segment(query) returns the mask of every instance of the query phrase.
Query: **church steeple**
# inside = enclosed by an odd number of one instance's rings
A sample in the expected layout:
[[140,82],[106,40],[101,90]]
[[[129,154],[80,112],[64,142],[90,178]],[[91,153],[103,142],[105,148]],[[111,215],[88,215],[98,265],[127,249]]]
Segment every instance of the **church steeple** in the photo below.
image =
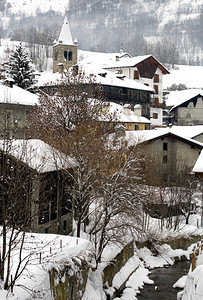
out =
[[63,25],[62,26],[58,41],[60,43],[67,45],[73,45],[73,42],[71,33],[69,23],[67,17],[65,16]]
[[73,41],[68,20],[66,16],[65,16],[63,25],[62,26],[58,41],[55,41],[54,45],[53,46],[53,73],[57,72],[61,72],[65,69],[67,69],[72,66],[76,64],[77,64],[77,43],[73,42]]

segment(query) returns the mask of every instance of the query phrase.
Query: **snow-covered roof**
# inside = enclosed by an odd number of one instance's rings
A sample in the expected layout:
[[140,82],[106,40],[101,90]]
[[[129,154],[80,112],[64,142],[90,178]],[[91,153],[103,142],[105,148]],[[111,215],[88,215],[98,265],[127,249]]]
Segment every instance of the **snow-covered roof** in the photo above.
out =
[[115,117],[117,122],[126,123],[143,123],[150,124],[151,122],[146,118],[142,116],[139,116],[134,113],[134,111],[130,110],[129,111],[129,115],[126,114],[124,106],[111,102],[109,104],[109,112],[113,117],[115,113]]
[[150,58],[151,58],[158,63],[160,67],[165,74],[169,74],[169,72],[156,58],[151,55],[146,55],[142,56],[138,56],[129,58],[123,58],[118,61],[116,61],[112,64],[110,64],[104,68],[109,69],[125,68],[134,67],[140,63]]
[[166,105],[170,107],[172,106],[171,110],[172,110],[177,107],[195,97],[199,95],[203,97],[203,90],[201,89],[190,89],[188,90],[175,91],[169,92],[171,93],[166,96]]
[[32,105],[32,106],[38,103],[38,96],[19,87],[14,85],[13,86],[12,88],[5,85],[0,85],[0,103],[8,103],[17,104],[28,105]]
[[69,23],[67,17],[68,16],[65,16],[63,25],[62,26],[58,41],[58,43],[60,43],[66,45],[74,45],[70,29]]
[[107,53],[88,51],[86,51],[78,49],[78,61],[86,64],[96,63],[101,66],[99,67],[107,66],[110,64],[114,63],[116,61],[116,57],[121,57],[119,58],[124,59],[125,56],[127,56],[131,57],[130,54],[129,54],[125,52]]
[[[126,132],[126,138],[128,141],[129,145],[134,144],[150,141],[161,138],[162,137],[170,136],[170,135],[187,143],[192,144],[201,149],[203,148],[203,143],[202,143],[191,138],[193,137],[192,130],[188,132],[187,128],[192,127],[197,127],[199,126],[174,126],[174,128],[165,128],[149,130],[129,131]],[[201,129],[199,128],[199,132],[202,132],[203,127],[203,125]],[[193,130],[195,135],[196,136],[197,131]]]
[[[154,93],[154,89],[141,83],[134,80],[129,79],[125,77],[121,78],[118,78],[115,73],[102,69],[101,66],[96,63],[85,64],[81,62],[80,61],[79,66],[84,72],[87,76],[91,75],[95,76],[95,79],[98,84],[106,85],[111,86],[120,87],[138,90],[147,91],[151,93]],[[40,86],[47,84],[55,84],[63,78],[61,73],[43,72],[39,78],[38,81],[37,85]],[[102,76],[102,74],[105,74],[105,77]]]
[[203,173],[203,150],[202,150],[193,168],[192,172],[195,173]]
[[128,58],[122,58],[122,59],[118,61],[113,61],[115,62],[106,67],[107,69],[123,67],[133,67],[137,65],[139,63],[149,58],[150,57],[152,56],[150,55],[142,55],[144,56],[139,56]]
[[[199,135],[203,133],[203,125],[189,126],[175,126],[173,125],[170,129],[171,132],[178,135],[182,135],[184,136],[192,139]],[[163,130],[161,129],[156,129],[159,130]],[[167,129],[162,129],[164,130],[168,129],[166,128]]]
[[[128,88],[138,90],[147,91],[153,93],[154,93],[154,89],[141,83],[134,80],[129,79],[125,77],[120,78],[116,76],[116,74],[110,71],[106,70],[105,70],[95,63],[90,64],[86,64],[80,63],[79,66],[84,70],[85,74],[90,75],[91,74],[95,75],[95,78],[97,82],[103,85],[113,86],[120,87]],[[101,76],[101,74],[105,74],[105,77]]]
[[31,139],[29,140],[18,140],[0,141],[0,149],[5,152],[5,150],[8,154],[13,156],[19,160],[26,164],[31,168],[35,170],[39,173],[49,172],[62,169],[71,168],[76,166],[76,160],[58,151],[39,139]]

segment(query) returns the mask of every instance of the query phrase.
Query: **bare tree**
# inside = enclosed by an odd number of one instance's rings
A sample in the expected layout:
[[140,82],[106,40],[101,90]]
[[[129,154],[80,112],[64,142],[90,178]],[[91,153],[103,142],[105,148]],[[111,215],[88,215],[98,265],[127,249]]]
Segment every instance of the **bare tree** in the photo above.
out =
[[[101,162],[104,157],[103,151],[104,151],[105,136],[113,131],[107,116],[104,122],[99,122],[99,118],[102,118],[102,100],[99,89],[93,77],[88,77],[80,71],[76,74],[74,70],[63,74],[63,79],[54,87],[55,91],[55,96],[50,96],[43,94],[40,99],[40,105],[36,107],[30,118],[30,130],[34,129],[34,134],[61,151],[66,154],[73,157],[77,160],[77,167],[74,173],[69,175],[72,177],[73,185],[71,192],[75,209],[75,215],[77,222],[77,236],[80,236],[81,224],[87,223],[87,213],[93,197],[93,186],[99,170]],[[97,99],[93,98],[96,94]]]
[[143,45],[143,52],[146,54],[151,54],[155,56],[160,62],[164,64],[169,64],[173,69],[174,67],[174,65],[179,63],[179,52],[175,43],[170,39],[166,37],[163,38],[155,43],[149,43],[145,41]]
[[142,158],[139,158],[136,146],[126,149],[125,140],[119,138],[117,147],[113,149],[113,154],[111,147],[111,152],[106,159],[104,169],[99,178],[101,184],[98,187],[93,207],[90,213],[90,221],[88,232],[95,247],[96,258],[96,262],[99,263],[104,249],[110,243],[122,244],[126,242],[125,237],[131,233],[133,235],[141,230],[143,203],[146,195],[140,182],[142,181],[142,171],[141,164]]
[[[0,159],[0,220],[2,227],[2,232],[1,232],[3,240],[1,252],[0,269],[0,276],[4,283],[4,289],[8,290],[11,287],[13,287],[17,279],[20,275],[28,262],[29,261],[22,257],[22,252],[24,243],[25,233],[30,224],[31,220],[30,198],[32,176],[26,165],[13,157],[10,153],[12,146],[12,140],[4,140],[1,142]],[[11,271],[12,252],[19,247],[19,258],[15,274],[11,276],[10,269]]]
[[57,85],[44,87],[44,91],[55,92],[52,96],[43,93],[40,100],[40,105],[36,107],[33,113],[30,117],[30,129],[33,129],[35,134],[47,142],[68,155],[75,158],[77,162],[77,166],[72,173],[69,173],[73,184],[69,191],[72,197],[75,219],[77,226],[77,236],[80,236],[81,230],[87,232],[95,245],[97,263],[100,261],[102,252],[109,241],[118,242],[123,233],[138,227],[134,219],[140,216],[142,193],[136,184],[139,182],[141,172],[140,161],[134,148],[127,149],[124,137],[117,136],[113,123],[115,116],[108,116],[104,113],[102,96],[100,86],[97,85],[93,77],[88,77],[80,71],[76,74],[74,69],[63,74],[63,78]]

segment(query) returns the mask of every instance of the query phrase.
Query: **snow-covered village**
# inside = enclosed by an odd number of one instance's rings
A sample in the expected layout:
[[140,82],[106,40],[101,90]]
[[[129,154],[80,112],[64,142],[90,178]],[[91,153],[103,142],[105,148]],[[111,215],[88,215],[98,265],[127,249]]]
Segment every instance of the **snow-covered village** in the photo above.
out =
[[3,0],[0,4],[0,232],[0,300],[154,300],[203,300],[203,91],[202,4],[200,0],[134,1],[61,0],[57,1]]

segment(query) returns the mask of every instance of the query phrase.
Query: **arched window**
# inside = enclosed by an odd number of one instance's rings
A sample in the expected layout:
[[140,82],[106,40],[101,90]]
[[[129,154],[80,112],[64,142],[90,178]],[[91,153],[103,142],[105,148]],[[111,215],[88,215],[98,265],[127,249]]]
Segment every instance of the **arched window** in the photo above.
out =
[[73,60],[72,59],[72,51],[70,51],[68,57],[69,61]]
[[67,60],[68,53],[66,52],[68,51],[64,51],[64,59]]

